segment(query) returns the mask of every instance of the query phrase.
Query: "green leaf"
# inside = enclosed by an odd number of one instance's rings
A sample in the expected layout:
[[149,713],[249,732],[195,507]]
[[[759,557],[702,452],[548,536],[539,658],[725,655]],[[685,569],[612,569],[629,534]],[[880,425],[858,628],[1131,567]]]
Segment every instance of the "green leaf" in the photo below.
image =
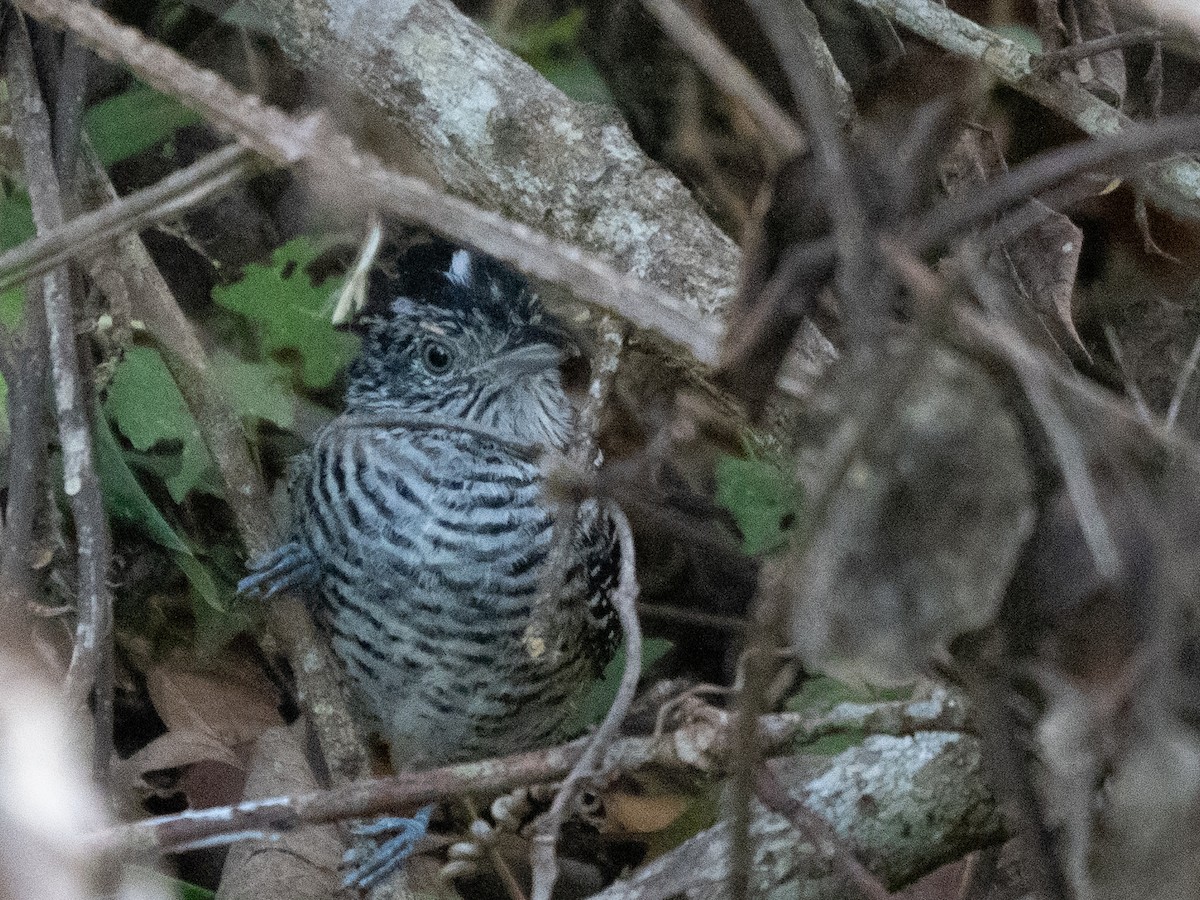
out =
[[137,527],[149,535],[154,541],[172,552],[172,558],[189,581],[193,612],[197,621],[196,637],[197,649],[202,655],[216,652],[235,635],[247,629],[255,620],[250,605],[240,606],[233,593],[231,579],[214,575],[212,565],[198,559],[192,548],[170,525],[147,494],[126,461],[125,455],[105,416],[98,416],[95,431],[96,465],[106,510],[112,518]]
[[129,869],[136,873],[139,878],[145,879],[147,890],[142,890],[140,894],[158,896],[172,895],[178,900],[215,900],[215,892],[194,884],[171,877],[144,866],[130,866]]
[[191,549],[177,534],[148,496],[126,461],[121,447],[105,416],[96,416],[95,437],[96,465],[106,509],[113,518],[133,525],[144,531],[156,542],[167,549],[190,555]]
[[584,18],[584,11],[577,8],[550,22],[537,23],[501,36],[501,42],[572,99],[583,102],[612,103],[612,98],[602,78],[583,52],[580,43],[580,33]]
[[[36,235],[29,199],[25,192],[15,192],[0,197],[0,250],[6,250],[17,246]],[[17,329],[22,322],[25,292],[23,288],[19,286],[0,292],[0,327],[12,330]]]
[[[850,685],[826,676],[816,676],[805,681],[800,691],[788,699],[785,707],[790,711],[819,716],[829,712],[842,703],[873,703],[883,701],[908,699],[912,694],[912,687],[890,688],[876,688]],[[803,745],[805,752],[823,755],[834,755],[860,743],[867,736],[862,729],[847,729],[839,733],[825,735]]]
[[10,249],[36,236],[36,229],[33,221],[29,197],[21,191],[5,195],[0,200],[0,249]]
[[226,351],[218,351],[211,360],[211,377],[223,396],[231,402],[240,416],[251,419],[265,419],[285,430],[293,425],[295,399],[288,382],[286,369],[275,362],[253,363],[244,362]]
[[15,287],[0,293],[0,328],[12,331],[17,330],[22,324],[25,293],[23,288]]
[[224,579],[215,577],[211,566],[193,557],[180,557],[176,559],[187,576],[191,587],[191,605],[196,624],[194,640],[197,654],[202,658],[210,658],[216,655],[237,635],[252,628],[258,619],[253,614],[259,605],[254,602],[241,600],[234,593],[232,584]]
[[127,352],[115,371],[105,403],[105,410],[137,450],[146,451],[165,441],[178,442],[180,448],[171,455],[179,461],[173,472],[160,471],[173,500],[180,502],[196,487],[210,488],[213,484],[212,462],[197,425],[159,353],[149,347],[133,347]]
[[102,163],[107,166],[135,155],[164,141],[177,129],[200,121],[200,117],[174,99],[158,92],[143,84],[137,85],[88,109],[84,116],[84,127]]
[[[570,733],[577,733],[602,721],[615,699],[624,669],[626,656],[623,645],[616,653],[605,669],[602,679],[594,684],[590,693],[581,704],[570,721],[569,726]],[[671,641],[660,638],[648,638],[643,641],[642,656],[642,667],[644,671],[669,651],[673,645]]]
[[1040,36],[1032,29],[1026,26],[1018,24],[1004,24],[993,28],[994,32],[1020,45],[1031,54],[1040,54],[1042,50],[1042,42]]
[[574,101],[584,103],[613,104],[613,98],[597,69],[593,65],[580,51],[563,60],[548,60],[536,67],[543,77]]
[[246,267],[240,281],[226,287],[218,286],[213,288],[213,299],[220,305],[260,323],[263,327],[264,350],[268,353],[291,350],[299,354],[302,381],[309,388],[326,387],[353,356],[359,346],[356,336],[335,330],[330,320],[328,302],[335,287],[335,280],[331,278],[318,287],[313,285],[303,268],[316,258],[317,253],[309,239],[300,236],[274,252],[271,266],[253,264]]
[[750,555],[766,553],[779,548],[787,542],[787,533],[800,513],[801,495],[798,485],[776,464],[751,453],[746,458],[722,455],[718,458],[716,468],[716,502],[732,514],[743,537],[743,551]]

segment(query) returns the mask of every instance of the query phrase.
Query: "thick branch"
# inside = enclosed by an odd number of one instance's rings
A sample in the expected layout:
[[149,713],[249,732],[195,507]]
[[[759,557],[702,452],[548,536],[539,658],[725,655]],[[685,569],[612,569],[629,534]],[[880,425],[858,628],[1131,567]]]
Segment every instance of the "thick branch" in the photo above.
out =
[[[874,736],[815,768],[799,760],[773,763],[777,776],[793,796],[830,824],[841,839],[852,845],[868,869],[893,890],[976,848],[998,843],[1005,835],[1001,817],[983,781],[978,740],[962,735],[936,731],[907,737]],[[831,900],[851,896],[852,888],[822,850],[802,838],[785,817],[758,808],[750,831],[756,851],[751,896]],[[691,900],[716,900],[727,896],[729,825],[724,822],[704,832],[597,895],[592,900],[659,900],[684,894]]]
[[644,155],[623,124],[610,111],[573,102],[517,57],[497,45],[447,0],[423,0],[399,4],[386,0],[368,0],[349,5],[339,0],[253,0],[284,49],[305,68],[314,68],[371,100],[418,143],[448,190],[551,236],[617,261],[617,267],[672,293],[692,315],[719,311],[734,296],[739,255],[735,245],[705,216],[685,186]]
[[[70,29],[105,58],[123,62],[149,84],[176,97],[275,163],[305,162],[317,189],[339,199],[354,198],[366,212],[377,208],[484,251],[539,279],[568,285],[576,296],[606,307],[627,320],[689,350],[702,363],[715,361],[720,324],[708,315],[728,292],[712,283],[703,303],[695,296],[670,292],[636,277],[619,274],[601,258],[463,200],[451,197],[421,180],[395,174],[374,157],[358,150],[348,138],[320,115],[297,119],[239,92],[210,71],[200,69],[176,53],[90,7],[70,0],[20,0],[21,8],[51,24]],[[671,278],[660,278],[673,289],[689,290],[705,270],[702,265],[690,276],[684,247],[704,246],[700,243],[663,246],[670,263]],[[664,223],[636,223],[628,216],[621,226],[620,239],[646,238],[666,230]],[[736,266],[732,245],[723,245],[730,268],[721,271],[731,287]],[[708,246],[704,265],[711,267],[720,255],[716,246]],[[638,259],[649,253],[648,244],[638,243]],[[622,144],[617,156],[638,151]],[[606,170],[595,174],[592,183],[610,176]],[[656,169],[656,177],[677,184],[669,176]],[[567,174],[555,188],[561,197]]]

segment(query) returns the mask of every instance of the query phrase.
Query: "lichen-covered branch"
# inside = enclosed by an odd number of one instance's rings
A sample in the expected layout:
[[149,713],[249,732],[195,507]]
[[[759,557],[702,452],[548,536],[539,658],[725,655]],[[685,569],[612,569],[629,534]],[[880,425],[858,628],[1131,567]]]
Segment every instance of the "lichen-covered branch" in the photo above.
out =
[[[982,779],[979,742],[974,738],[950,732],[929,732],[907,737],[875,736],[821,764],[801,758],[773,763],[777,776],[791,794],[832,825],[837,834],[853,848],[869,870],[893,890],[974,849],[999,842],[1006,833],[998,810]],[[852,892],[840,871],[813,845],[803,840],[787,819],[758,807],[749,832],[754,845],[751,891],[752,897],[821,900],[846,897]],[[594,900],[658,900],[683,894],[690,900],[717,900],[726,896],[729,867],[729,824],[721,822],[595,896]]]
[[669,291],[691,312],[707,314],[720,310],[735,292],[739,254],[732,241],[706,217],[688,190],[672,175],[647,158],[612,111],[573,102],[529,66],[496,44],[447,0],[343,2],[339,0],[253,0],[284,49],[305,68],[313,68],[373,101],[425,151],[426,157],[449,190],[547,234],[616,261],[618,268]]

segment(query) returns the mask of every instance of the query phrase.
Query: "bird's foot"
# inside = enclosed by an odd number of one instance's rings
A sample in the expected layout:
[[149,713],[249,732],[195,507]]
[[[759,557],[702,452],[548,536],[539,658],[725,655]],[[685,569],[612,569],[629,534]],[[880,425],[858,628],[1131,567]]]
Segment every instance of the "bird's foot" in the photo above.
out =
[[430,805],[421,809],[412,818],[384,817],[372,822],[355,826],[351,831],[362,844],[346,852],[342,864],[350,868],[342,882],[342,887],[366,891],[399,870],[414,851],[419,840],[425,836],[434,807]]
[[237,590],[240,595],[259,596],[266,599],[284,591],[299,587],[309,586],[315,582],[319,569],[318,563],[312,552],[298,543],[290,542],[255,559],[248,567],[253,571],[238,583]]

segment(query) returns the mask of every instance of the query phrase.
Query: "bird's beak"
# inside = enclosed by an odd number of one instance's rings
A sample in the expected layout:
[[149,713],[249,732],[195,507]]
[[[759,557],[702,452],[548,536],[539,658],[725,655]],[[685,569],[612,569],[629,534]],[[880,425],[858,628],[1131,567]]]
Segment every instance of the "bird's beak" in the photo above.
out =
[[495,359],[493,365],[497,373],[513,377],[539,373],[558,368],[562,360],[562,352],[556,347],[547,343],[539,342],[522,346],[503,354]]

